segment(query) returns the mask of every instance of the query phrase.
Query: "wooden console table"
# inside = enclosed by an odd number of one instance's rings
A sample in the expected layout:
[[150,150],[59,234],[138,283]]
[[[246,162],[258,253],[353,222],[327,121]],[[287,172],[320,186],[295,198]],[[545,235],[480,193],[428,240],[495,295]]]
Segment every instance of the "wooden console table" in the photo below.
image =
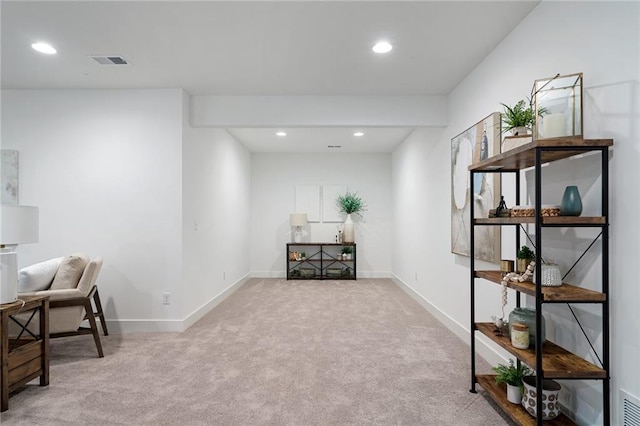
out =
[[[0,411],[7,411],[9,394],[34,379],[40,376],[40,386],[48,386],[49,379],[49,296],[21,296],[25,304],[20,301],[0,305],[0,379],[1,383],[0,402]],[[27,328],[38,312],[38,330],[35,334]],[[18,326],[18,335],[9,337],[9,322]],[[20,313],[20,318],[15,316]]]
[[[357,273],[356,266],[356,243],[287,243],[286,247],[287,255],[287,268],[286,272],[287,280],[298,280],[302,279],[321,280],[331,279],[332,280],[356,280]],[[348,256],[343,256],[344,252]]]

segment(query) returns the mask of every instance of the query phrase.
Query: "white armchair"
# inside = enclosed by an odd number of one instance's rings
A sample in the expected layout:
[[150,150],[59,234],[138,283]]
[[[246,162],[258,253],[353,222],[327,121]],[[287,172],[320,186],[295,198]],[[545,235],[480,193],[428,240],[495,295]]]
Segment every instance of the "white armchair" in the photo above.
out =
[[[49,326],[51,338],[65,337],[92,333],[99,357],[104,356],[95,318],[99,319],[104,335],[108,335],[106,324],[97,287],[95,283],[103,263],[101,258],[97,257],[91,260],[84,254],[76,254],[62,258],[53,259],[22,269],[19,273],[19,295],[38,295],[49,296],[50,306]],[[83,320],[88,320],[90,328],[81,327]]]

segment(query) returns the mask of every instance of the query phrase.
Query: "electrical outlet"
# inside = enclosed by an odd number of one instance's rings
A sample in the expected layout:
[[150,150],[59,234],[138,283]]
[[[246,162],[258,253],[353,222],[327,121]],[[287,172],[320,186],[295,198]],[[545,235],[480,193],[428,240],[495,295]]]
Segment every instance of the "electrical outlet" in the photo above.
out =
[[419,273],[415,272],[415,281],[418,281],[418,274]]
[[197,221],[194,221],[194,231],[198,231],[199,227],[199,225]]
[[171,296],[169,292],[164,292],[162,296],[163,304],[166,305],[170,305],[170,296]]
[[223,272],[223,280],[227,281],[226,280],[226,272]]

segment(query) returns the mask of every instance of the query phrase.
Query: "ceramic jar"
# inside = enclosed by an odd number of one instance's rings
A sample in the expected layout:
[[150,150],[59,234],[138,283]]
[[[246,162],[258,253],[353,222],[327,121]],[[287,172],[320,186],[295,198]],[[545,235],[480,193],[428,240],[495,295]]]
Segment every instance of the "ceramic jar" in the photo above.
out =
[[[529,337],[529,346],[535,345],[536,331],[536,314],[534,309],[519,307],[521,308],[515,308],[509,315],[509,332],[511,337],[513,330],[513,326],[516,324],[524,324],[528,327]],[[541,341],[543,344],[546,340],[545,335],[545,319],[541,314]]]
[[[543,380],[542,410],[543,414],[543,420],[552,420],[560,414],[560,407],[558,398],[561,387],[559,383],[552,380]],[[522,405],[528,413],[534,417],[537,417],[537,401],[536,376],[525,376],[523,380],[524,389],[522,399]]]
[[511,331],[510,335],[511,341],[512,346],[519,349],[527,349],[530,343],[529,328],[526,324],[522,323],[515,323],[511,325]]

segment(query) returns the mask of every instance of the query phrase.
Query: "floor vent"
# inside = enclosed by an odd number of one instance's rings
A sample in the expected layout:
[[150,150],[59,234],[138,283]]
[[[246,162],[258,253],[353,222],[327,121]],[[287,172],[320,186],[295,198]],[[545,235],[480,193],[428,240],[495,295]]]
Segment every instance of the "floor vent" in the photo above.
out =
[[620,396],[622,415],[622,426],[640,426],[640,399],[633,396],[624,390],[620,389]]
[[127,60],[123,57],[121,56],[96,56],[92,55],[91,58],[101,65],[127,65],[129,64]]

